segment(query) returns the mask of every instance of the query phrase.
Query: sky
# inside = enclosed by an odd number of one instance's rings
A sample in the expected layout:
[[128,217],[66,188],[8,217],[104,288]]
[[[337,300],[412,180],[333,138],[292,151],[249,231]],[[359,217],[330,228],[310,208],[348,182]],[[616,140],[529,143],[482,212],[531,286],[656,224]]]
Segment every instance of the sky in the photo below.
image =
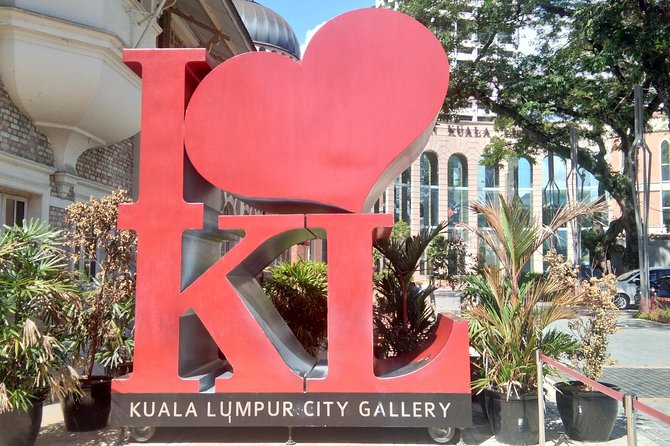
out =
[[351,10],[374,6],[375,0],[257,0],[257,2],[273,10],[282,16],[292,27],[301,45],[301,54],[304,54],[305,45],[317,29],[327,21],[343,13]]

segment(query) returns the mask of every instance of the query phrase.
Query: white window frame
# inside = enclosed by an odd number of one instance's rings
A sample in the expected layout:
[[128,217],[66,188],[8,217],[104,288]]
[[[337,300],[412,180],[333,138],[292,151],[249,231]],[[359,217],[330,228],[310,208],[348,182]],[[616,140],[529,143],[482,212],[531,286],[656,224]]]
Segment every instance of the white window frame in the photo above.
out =
[[7,225],[11,226],[17,223],[16,218],[17,207],[15,205],[12,211],[13,214],[10,222],[7,221],[7,200],[14,200],[16,202],[23,202],[23,220],[27,219],[29,212],[29,199],[26,197],[13,194],[4,193],[0,193],[0,197],[2,205],[0,211],[0,223],[1,221],[3,226]]

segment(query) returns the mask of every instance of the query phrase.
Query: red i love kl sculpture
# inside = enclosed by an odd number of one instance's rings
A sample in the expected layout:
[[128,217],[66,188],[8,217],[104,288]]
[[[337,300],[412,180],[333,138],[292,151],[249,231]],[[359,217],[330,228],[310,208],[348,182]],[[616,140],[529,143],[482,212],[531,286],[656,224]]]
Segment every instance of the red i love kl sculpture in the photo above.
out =
[[[278,54],[259,52],[241,54],[212,69],[204,49],[124,50],[124,61],[143,78],[139,197],[136,203],[119,206],[119,228],[136,230],[138,238],[134,372],[113,382],[112,421],[122,426],[302,426],[413,426],[468,427],[471,423],[467,323],[440,314],[432,345],[410,357],[386,361],[373,358],[372,241],[389,235],[392,215],[366,213],[388,184],[422,152],[448,89],[448,61],[438,40],[417,21],[394,11],[373,8],[343,14],[322,26],[299,63]],[[254,278],[289,246],[315,238],[328,240],[328,361],[319,362],[304,351]],[[215,215],[202,204],[203,198],[218,187],[269,214],[249,216]],[[219,259],[187,242],[185,234],[211,234],[237,230],[244,238]]]

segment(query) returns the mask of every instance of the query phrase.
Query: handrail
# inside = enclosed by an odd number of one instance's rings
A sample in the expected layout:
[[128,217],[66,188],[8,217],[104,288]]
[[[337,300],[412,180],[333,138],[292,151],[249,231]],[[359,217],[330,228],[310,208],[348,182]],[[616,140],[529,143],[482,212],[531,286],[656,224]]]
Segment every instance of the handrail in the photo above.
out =
[[567,374],[577,379],[583,383],[595,389],[620,402],[623,402],[624,398],[624,394],[591,379],[573,370],[553,359],[541,353],[540,354],[540,359]]
[[[637,396],[624,394],[593,380],[561,363],[537,350],[536,355],[538,373],[538,389],[543,386],[542,362],[546,363],[589,386],[618,401],[623,402],[626,414],[627,422],[627,429],[628,445],[633,446],[637,444],[635,424],[635,412],[638,410],[651,416],[666,424],[670,425],[670,415],[657,410],[637,400]],[[544,405],[539,401],[543,399],[538,397],[539,427],[540,430],[539,441],[540,446],[544,446]]]
[[[540,354],[540,359],[567,374],[577,379],[595,389],[623,403],[625,395],[591,379],[573,370],[553,359],[541,353]],[[634,400],[633,404],[635,408],[657,419],[666,424],[670,425],[670,415],[659,411],[637,400]]]

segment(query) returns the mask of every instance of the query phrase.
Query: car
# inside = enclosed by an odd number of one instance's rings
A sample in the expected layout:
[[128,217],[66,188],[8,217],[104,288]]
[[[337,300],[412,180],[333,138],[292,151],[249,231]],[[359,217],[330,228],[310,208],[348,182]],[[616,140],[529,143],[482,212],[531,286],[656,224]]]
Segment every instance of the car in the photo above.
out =
[[[640,272],[638,268],[627,272],[617,277],[617,286],[616,295],[614,299],[614,304],[620,309],[624,309],[638,304],[638,289]],[[649,267],[649,284],[657,282],[662,277],[670,275],[670,266],[662,266],[658,267]]]
[[664,276],[655,281],[650,284],[650,295],[655,298],[670,298],[670,276]]

